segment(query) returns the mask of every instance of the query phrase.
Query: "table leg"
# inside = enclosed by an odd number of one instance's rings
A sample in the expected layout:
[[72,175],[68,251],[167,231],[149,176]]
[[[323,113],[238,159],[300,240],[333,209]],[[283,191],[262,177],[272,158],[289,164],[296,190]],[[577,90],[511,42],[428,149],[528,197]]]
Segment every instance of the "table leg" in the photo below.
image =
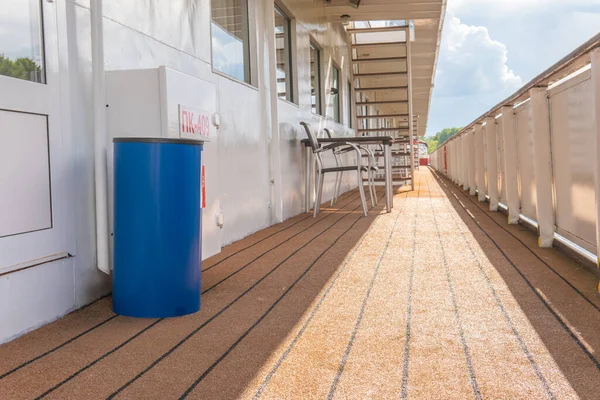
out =
[[304,154],[305,162],[305,211],[306,213],[310,212],[312,200],[311,182],[312,178],[312,151],[309,146],[305,146]]
[[385,175],[385,181],[386,203],[386,209],[388,213],[391,212],[392,206],[392,194],[393,190],[392,188],[393,182],[392,178],[391,147],[390,145],[384,145],[384,153]]

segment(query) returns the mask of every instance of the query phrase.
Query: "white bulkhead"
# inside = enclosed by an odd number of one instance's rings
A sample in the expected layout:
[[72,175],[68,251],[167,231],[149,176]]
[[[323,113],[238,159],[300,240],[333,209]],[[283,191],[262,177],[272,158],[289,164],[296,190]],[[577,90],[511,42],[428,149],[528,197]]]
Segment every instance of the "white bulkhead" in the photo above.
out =
[[[14,44],[32,50],[24,56],[31,57],[39,68],[25,77],[0,76],[0,175],[0,182],[0,344],[110,293],[111,277],[97,269],[95,228],[94,121],[92,71],[91,8],[101,2],[104,66],[106,73],[106,160],[109,190],[112,184],[112,136],[173,136],[180,106],[211,112],[211,138],[204,148],[207,202],[203,212],[204,258],[219,252],[221,247],[265,227],[284,220],[303,211],[304,189],[300,120],[309,122],[320,131],[327,126],[340,135],[355,135],[350,124],[349,51],[343,26],[324,17],[324,6],[306,7],[307,2],[255,0],[243,1],[212,1],[215,5],[211,21],[211,0],[131,1],[109,0],[39,1],[5,0],[0,11],[0,23],[10,18],[24,42]],[[275,25],[286,37],[290,66],[284,79],[277,65]],[[311,59],[320,76],[318,89],[321,111],[313,112],[315,93],[311,93]],[[248,16],[247,21],[228,21],[227,11],[232,9]],[[0,35],[0,53],[13,54],[10,41]],[[324,201],[332,195],[333,177],[325,183]],[[334,71],[338,81],[336,90],[332,91]],[[343,191],[353,186],[347,176]],[[6,192],[13,196],[9,203]]]

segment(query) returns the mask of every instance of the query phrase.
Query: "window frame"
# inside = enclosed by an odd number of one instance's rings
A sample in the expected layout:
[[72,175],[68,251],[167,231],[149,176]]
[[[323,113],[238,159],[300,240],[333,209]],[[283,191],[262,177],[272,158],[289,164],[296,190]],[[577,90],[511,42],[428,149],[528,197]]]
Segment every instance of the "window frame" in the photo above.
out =
[[[332,58],[331,65],[332,63],[332,68],[330,93],[332,97],[333,114],[332,118],[334,122],[342,124],[342,117],[341,96],[341,90],[340,85],[342,74],[342,70]],[[337,72],[337,88],[334,87],[334,71]],[[337,89],[337,94],[333,94],[333,89]],[[337,97],[337,108],[334,101]],[[337,112],[337,119],[336,116],[336,110]]]
[[[35,41],[34,36],[38,38],[36,43],[39,47],[40,64],[38,66],[35,59],[28,57],[20,57],[14,60],[8,57],[6,59],[13,62],[20,58],[24,58],[33,62],[39,69],[37,77],[40,80],[36,80],[29,78],[23,78],[6,74],[0,74],[0,76],[8,78],[17,79],[21,81],[30,82],[36,84],[47,85],[48,78],[47,73],[46,40],[45,21],[44,23],[45,16],[43,0],[39,0],[35,1],[39,9],[33,11],[36,15],[36,20],[32,22],[32,14],[28,14],[29,29],[37,30],[36,34],[31,36]],[[35,28],[31,23],[35,21]],[[0,52],[0,56],[4,53]],[[30,73],[34,71],[27,71]]]
[[316,96],[315,101],[315,106],[313,111],[312,94],[312,76],[308,77],[311,83],[311,99],[310,103],[311,107],[311,112],[316,115],[323,116],[323,107],[322,84],[322,75],[321,71],[322,65],[322,49],[312,37],[309,41],[309,70],[312,75],[312,67],[310,63],[311,62],[310,51],[314,50],[316,53],[316,63],[315,67],[316,77],[316,85],[315,92]]
[[225,28],[213,20],[212,0],[209,2],[210,12],[210,20],[209,29],[210,35],[211,71],[216,74],[224,77],[252,88],[257,88],[256,56],[256,52],[255,23],[251,24],[251,21],[255,21],[255,8],[254,0],[241,0],[242,11],[245,16],[244,20],[246,24],[246,36],[247,42],[243,44],[244,62],[244,78],[243,80],[224,71],[222,71],[215,67],[214,61],[213,40],[213,24],[219,28],[229,33]]
[[[295,20],[285,8],[285,7],[275,0],[274,5],[274,18],[277,13],[287,21],[287,33],[284,38],[284,47],[287,51],[286,57],[288,64],[288,69],[286,72],[286,98],[280,97],[278,92],[277,95],[278,99],[284,100],[296,104],[297,98],[297,92],[295,82],[296,81],[295,77],[296,75],[294,65],[295,67],[294,46]],[[275,61],[277,64],[277,54],[275,54]],[[275,47],[275,52],[278,50]]]
[[353,129],[353,99],[352,84],[350,80],[351,79],[348,79],[347,84],[347,96],[348,106],[347,110],[348,114],[348,125],[347,123],[348,128]]

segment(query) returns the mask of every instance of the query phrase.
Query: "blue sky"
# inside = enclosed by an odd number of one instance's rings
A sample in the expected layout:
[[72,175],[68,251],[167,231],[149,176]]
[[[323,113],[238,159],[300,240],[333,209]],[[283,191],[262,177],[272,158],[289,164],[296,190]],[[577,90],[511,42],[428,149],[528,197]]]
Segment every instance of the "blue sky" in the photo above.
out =
[[600,0],[448,0],[447,14],[445,20],[427,131],[427,135],[432,135],[444,128],[466,125],[514,92],[537,75],[600,31]]

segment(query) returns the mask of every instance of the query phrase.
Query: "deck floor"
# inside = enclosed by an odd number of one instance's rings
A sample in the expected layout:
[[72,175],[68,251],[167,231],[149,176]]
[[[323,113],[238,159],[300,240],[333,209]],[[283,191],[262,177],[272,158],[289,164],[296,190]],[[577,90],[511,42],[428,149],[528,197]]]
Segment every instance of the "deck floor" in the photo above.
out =
[[91,399],[102,398],[145,399],[195,398],[212,399],[255,398],[357,398],[492,399],[600,398],[600,301],[593,276],[555,249],[537,249],[535,236],[521,226],[508,226],[504,214],[487,212],[484,205],[426,168],[420,168],[414,191],[399,190],[395,195],[393,213],[385,214],[382,201],[363,219],[357,192],[346,193],[335,207],[325,209],[315,220],[306,213],[254,234],[223,249],[222,253],[204,262],[202,308],[198,314],[172,319],[134,319],[113,315],[108,297],[0,347],[0,399]]

